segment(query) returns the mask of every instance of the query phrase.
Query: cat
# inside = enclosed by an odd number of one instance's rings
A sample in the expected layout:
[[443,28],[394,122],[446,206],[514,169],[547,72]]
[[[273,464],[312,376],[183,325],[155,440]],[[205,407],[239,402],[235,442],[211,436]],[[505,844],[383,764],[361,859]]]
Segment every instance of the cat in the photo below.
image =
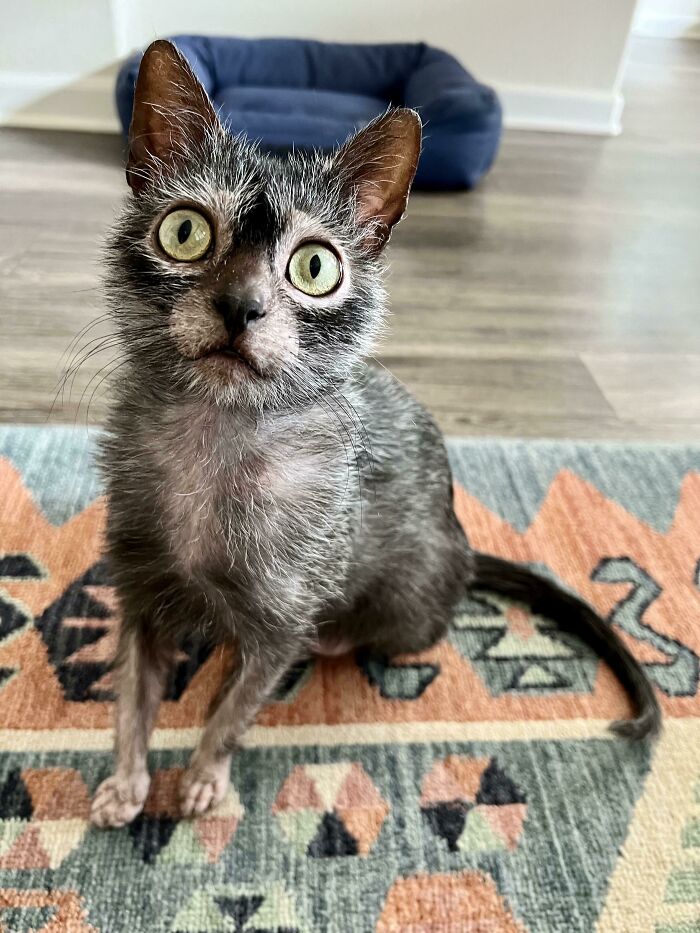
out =
[[146,747],[181,639],[194,634],[231,646],[235,664],[217,696],[180,788],[182,815],[199,816],[221,801],[229,784],[230,758],[237,742],[293,663],[313,653],[337,654],[361,647],[386,657],[427,649],[446,634],[457,605],[470,587],[482,586],[523,601],[581,634],[612,664],[636,703],[638,718],[612,725],[619,734],[640,737],[658,732],[660,708],[642,669],[612,629],[581,600],[529,570],[471,550],[453,509],[452,479],[443,438],[430,415],[387,371],[364,362],[383,326],[387,303],[382,281],[382,251],[404,213],[421,146],[421,119],[409,109],[389,109],[334,152],[269,155],[225,130],[189,65],[172,44],[159,39],[144,53],[136,87],[126,174],[132,193],[108,243],[105,288],[126,359],[100,453],[108,495],[107,554],[122,613],[116,673],[116,770],[95,792],[91,818],[97,826],[123,826],[139,814],[149,790]]

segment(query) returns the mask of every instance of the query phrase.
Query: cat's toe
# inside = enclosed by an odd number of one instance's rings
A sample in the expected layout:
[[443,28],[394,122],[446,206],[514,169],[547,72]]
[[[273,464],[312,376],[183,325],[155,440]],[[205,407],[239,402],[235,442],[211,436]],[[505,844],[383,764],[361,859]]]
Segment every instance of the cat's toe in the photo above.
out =
[[191,766],[183,776],[180,788],[180,800],[181,812],[184,817],[197,817],[215,808],[225,797],[229,784],[229,758],[222,762],[217,762],[207,766]]
[[150,776],[144,772],[124,777],[116,774],[102,782],[96,790],[91,806],[90,817],[92,824],[100,828],[119,828],[131,822],[142,810],[147,796],[150,783]]

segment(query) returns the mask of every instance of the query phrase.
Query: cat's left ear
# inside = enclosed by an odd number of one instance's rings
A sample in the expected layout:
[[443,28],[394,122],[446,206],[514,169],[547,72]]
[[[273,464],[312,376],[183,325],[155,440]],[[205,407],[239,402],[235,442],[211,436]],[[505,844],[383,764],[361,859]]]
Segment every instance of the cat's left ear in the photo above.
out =
[[394,226],[404,215],[409,194],[420,156],[422,127],[420,116],[410,108],[392,109],[370,123],[347,142],[335,156],[334,165],[340,173],[343,184],[351,189],[355,199],[356,221],[366,229],[365,241],[370,251],[379,253],[388,241]]
[[136,195],[160,172],[175,169],[201,141],[209,128],[220,127],[219,120],[205,91],[185,59],[174,45],[166,40],[157,40],[148,47],[143,56],[135,88],[133,111],[129,135],[129,150],[126,173],[127,181]]

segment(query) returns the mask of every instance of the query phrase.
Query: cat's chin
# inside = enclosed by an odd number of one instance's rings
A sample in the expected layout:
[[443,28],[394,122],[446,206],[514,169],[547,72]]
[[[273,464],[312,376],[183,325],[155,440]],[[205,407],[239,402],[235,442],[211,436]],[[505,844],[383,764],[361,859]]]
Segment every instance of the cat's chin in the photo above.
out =
[[234,350],[218,350],[207,354],[196,361],[195,365],[205,378],[212,381],[216,386],[241,384],[260,377],[260,373],[249,360]]

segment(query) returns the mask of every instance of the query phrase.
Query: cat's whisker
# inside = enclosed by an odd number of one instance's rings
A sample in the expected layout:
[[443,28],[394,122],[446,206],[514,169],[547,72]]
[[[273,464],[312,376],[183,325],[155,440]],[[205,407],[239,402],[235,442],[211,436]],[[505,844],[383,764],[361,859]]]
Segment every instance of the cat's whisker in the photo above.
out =
[[78,375],[86,364],[103,353],[109,352],[115,349],[120,349],[120,345],[119,341],[115,339],[103,342],[83,354],[66,372],[61,380],[57,394],[60,392],[62,406],[65,402],[65,392],[67,387],[69,402],[72,397]]
[[[329,401],[324,399],[320,403],[329,410],[340,428],[340,432],[339,436],[344,447],[347,470],[345,489],[343,495],[343,499],[347,494],[349,486],[352,466],[350,460],[350,454],[346,441],[346,437],[353,449],[354,458],[354,464],[357,477],[360,500],[362,499],[362,482],[358,462],[357,451],[354,442],[348,429],[342,422],[342,420],[334,409]],[[360,507],[360,521],[362,520]]]
[[110,319],[111,315],[107,312],[93,319],[85,324],[73,337],[61,356],[60,364],[72,350],[79,340],[86,336],[89,331]]
[[94,338],[80,346],[74,349],[65,365],[62,376],[69,377],[73,372],[81,367],[84,363],[93,353],[98,352],[104,347],[109,348],[110,343],[118,344],[122,341],[118,335],[111,333]]
[[61,397],[61,406],[64,407],[65,403],[65,389],[70,379],[69,400],[70,398],[76,377],[79,370],[90,358],[98,353],[118,347],[120,344],[116,338],[108,342],[105,341],[93,348],[88,352],[83,354],[77,361],[74,360],[68,368],[63,371],[54,388],[54,396],[46,419],[51,417],[59,397]]
[[[125,357],[121,356],[113,359],[107,364],[91,378],[90,382],[102,374],[93,389],[87,404],[85,418],[86,428],[89,424],[90,407],[99,388],[122,366],[128,361]],[[90,384],[89,382],[81,396],[81,399],[76,414],[77,421],[77,413],[80,409],[85,395]]]

